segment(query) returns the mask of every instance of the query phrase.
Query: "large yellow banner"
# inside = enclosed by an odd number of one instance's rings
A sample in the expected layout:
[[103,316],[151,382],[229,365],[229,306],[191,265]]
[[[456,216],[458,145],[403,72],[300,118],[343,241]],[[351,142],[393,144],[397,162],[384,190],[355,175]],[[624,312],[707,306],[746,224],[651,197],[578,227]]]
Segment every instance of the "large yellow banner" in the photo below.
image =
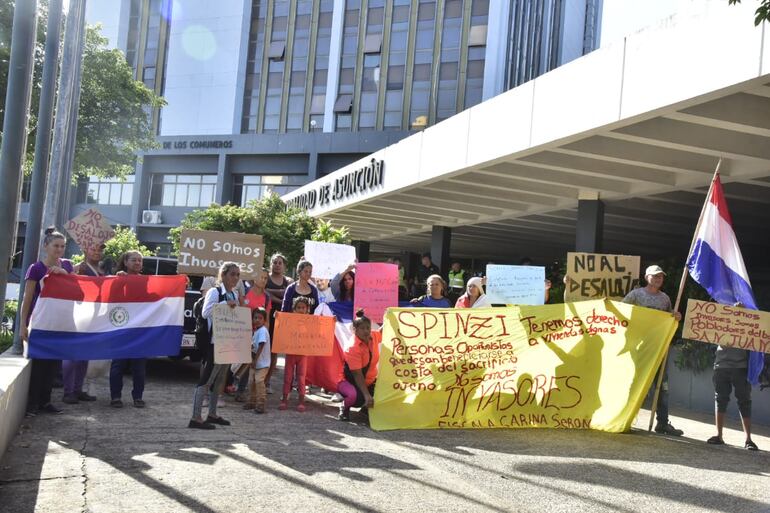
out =
[[384,320],[379,372],[370,419],[372,429],[497,428],[544,427],[622,432],[629,430],[677,326],[676,320],[668,313],[607,300],[595,300],[555,305],[478,309],[389,309]]

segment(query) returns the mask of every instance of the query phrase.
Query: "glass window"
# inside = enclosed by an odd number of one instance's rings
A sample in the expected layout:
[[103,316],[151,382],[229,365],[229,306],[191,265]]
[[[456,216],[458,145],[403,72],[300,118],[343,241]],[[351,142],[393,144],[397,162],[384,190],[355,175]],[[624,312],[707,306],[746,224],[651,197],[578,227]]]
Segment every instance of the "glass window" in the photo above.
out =
[[126,179],[112,178],[104,178],[96,176],[90,176],[88,181],[83,181],[78,184],[77,195],[77,202],[84,203],[104,205],[132,205],[134,178],[133,174],[124,178]]
[[233,178],[233,198],[240,202],[239,206],[245,206],[249,201],[262,199],[272,193],[279,195],[287,194],[302,185],[307,181],[305,176],[279,175],[235,175]]
[[487,25],[476,25],[471,27],[470,28],[468,43],[469,46],[482,46],[486,45],[487,33]]
[[445,7],[445,18],[447,19],[462,18],[462,12],[463,4],[462,0],[447,0]]
[[159,199],[161,206],[194,207],[206,207],[215,201],[215,186],[217,179],[217,175],[168,175],[154,174],[153,179],[153,193],[151,203],[157,205]]
[[418,8],[418,15],[417,17],[418,21],[424,21],[433,20],[435,16],[435,3],[421,3]]
[[340,94],[335,103],[334,112],[339,113],[350,113],[352,107],[353,94]]

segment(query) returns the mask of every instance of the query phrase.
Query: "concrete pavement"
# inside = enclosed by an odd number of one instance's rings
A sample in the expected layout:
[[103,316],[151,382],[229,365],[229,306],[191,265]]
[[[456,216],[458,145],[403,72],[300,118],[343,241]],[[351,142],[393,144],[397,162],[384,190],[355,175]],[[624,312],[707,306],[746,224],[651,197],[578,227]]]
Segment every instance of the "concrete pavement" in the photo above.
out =
[[[427,511],[552,512],[570,511],[675,512],[703,511],[770,512],[770,431],[765,428],[754,439],[763,451],[755,454],[742,449],[742,434],[731,428],[724,436],[730,446],[712,447],[702,442],[712,434],[711,418],[695,415],[671,419],[687,436],[677,439],[638,432],[621,436],[587,431],[535,430],[482,430],[373,432],[361,423],[342,423],[335,420],[336,407],[312,402],[305,413],[277,410],[278,395],[270,396],[270,413],[258,417],[230,400],[220,412],[234,426],[205,431],[186,429],[197,366],[160,360],[151,362],[145,398],[149,406],[142,411],[129,406],[119,410],[108,407],[106,379],[97,381],[98,402],[67,406],[63,415],[45,415],[26,420],[0,465],[0,509],[3,513],[50,512],[254,512]],[[768,400],[770,391],[755,394],[754,400]],[[637,425],[646,427],[647,415],[643,410]],[[130,376],[126,376],[125,397],[130,389]]]

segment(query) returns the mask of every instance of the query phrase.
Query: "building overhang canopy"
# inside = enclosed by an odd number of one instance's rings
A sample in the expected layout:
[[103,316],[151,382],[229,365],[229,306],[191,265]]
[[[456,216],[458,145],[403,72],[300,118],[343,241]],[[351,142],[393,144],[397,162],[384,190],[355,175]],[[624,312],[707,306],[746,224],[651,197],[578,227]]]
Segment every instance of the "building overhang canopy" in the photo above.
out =
[[[704,194],[719,159],[723,159],[721,173],[735,221],[748,227],[770,219],[770,38],[766,25],[753,27],[753,6],[731,6],[709,3],[702,12],[683,14],[590,54],[465,111],[284,196],[284,201],[302,201],[311,214],[349,227],[354,239],[373,241],[384,250],[424,247],[432,225],[453,227],[452,254],[503,258],[518,253],[505,248],[537,245],[542,256],[557,254],[574,245],[576,208],[580,199],[602,199],[606,204],[605,229],[606,249],[629,253],[665,255],[668,247],[688,245]],[[373,171],[382,163],[382,183],[367,182],[367,167]]]

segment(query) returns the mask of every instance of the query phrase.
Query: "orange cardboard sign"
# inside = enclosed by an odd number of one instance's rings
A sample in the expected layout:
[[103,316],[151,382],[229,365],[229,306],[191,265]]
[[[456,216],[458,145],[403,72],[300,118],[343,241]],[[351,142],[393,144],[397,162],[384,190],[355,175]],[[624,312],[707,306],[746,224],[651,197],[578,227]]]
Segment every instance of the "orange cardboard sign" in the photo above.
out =
[[332,354],[335,341],[334,331],[336,321],[334,317],[321,316],[283,312],[278,312],[275,319],[274,334],[272,344],[272,352],[297,355],[318,356],[328,356]]

